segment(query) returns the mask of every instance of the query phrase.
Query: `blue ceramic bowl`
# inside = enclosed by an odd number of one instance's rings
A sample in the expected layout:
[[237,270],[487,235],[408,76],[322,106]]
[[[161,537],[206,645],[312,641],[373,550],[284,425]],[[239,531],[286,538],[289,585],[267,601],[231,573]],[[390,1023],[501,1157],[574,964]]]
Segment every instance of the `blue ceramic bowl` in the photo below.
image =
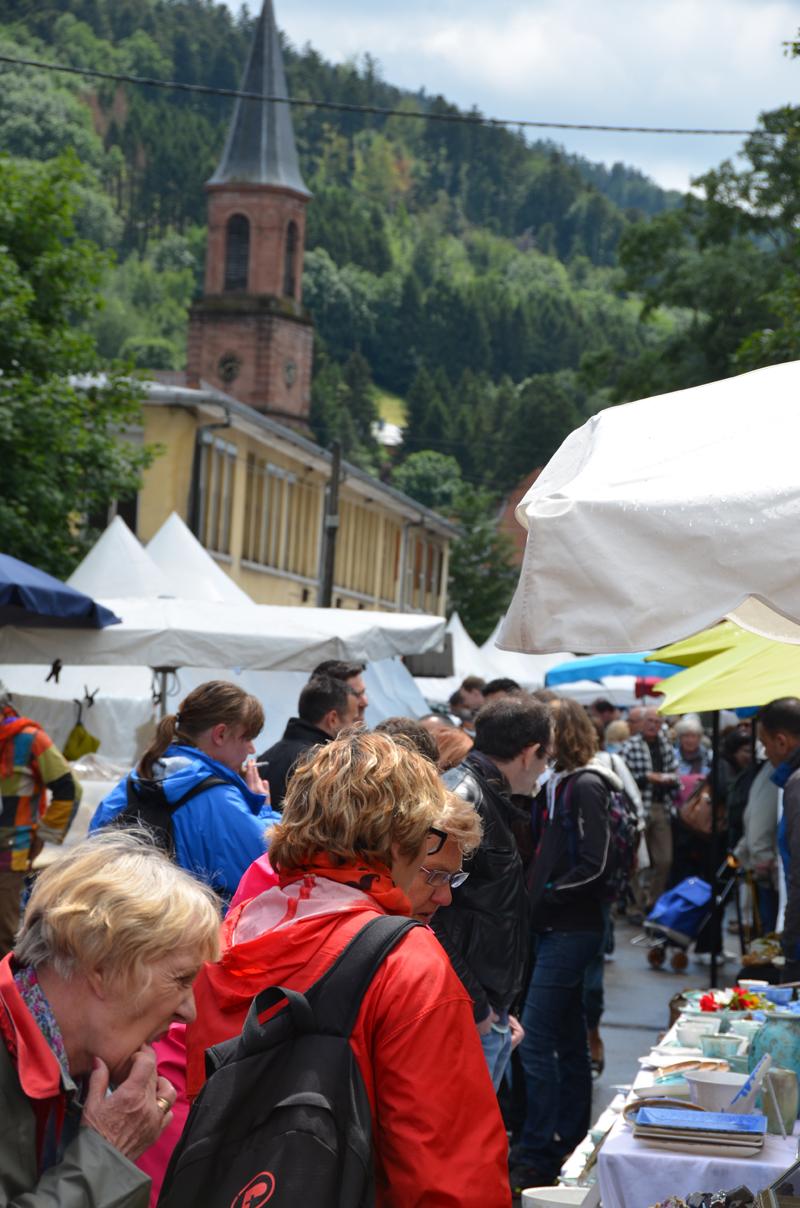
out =
[[789,987],[769,986],[763,992],[765,996],[768,1000],[776,1005],[786,1005],[792,1001],[793,995],[793,989]]

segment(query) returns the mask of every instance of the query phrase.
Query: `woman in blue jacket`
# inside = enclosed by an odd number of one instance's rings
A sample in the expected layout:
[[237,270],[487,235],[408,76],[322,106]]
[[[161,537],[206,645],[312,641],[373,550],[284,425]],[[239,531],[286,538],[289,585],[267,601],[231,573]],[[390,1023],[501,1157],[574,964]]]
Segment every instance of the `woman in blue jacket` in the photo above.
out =
[[254,752],[254,741],[264,725],[264,713],[260,701],[228,681],[208,681],[191,692],[180,705],[178,712],[161,719],[154,739],[130,777],[123,779],[99,805],[88,828],[92,831],[114,823],[127,810],[125,821],[131,812],[128,780],[133,793],[146,787],[151,797],[154,784],[160,787],[169,806],[187,799],[170,814],[166,812],[176,863],[210,885],[226,902],[232,896],[246,868],[266,850],[265,833],[269,825],[280,818],[270,808],[268,790],[252,762],[245,763]]

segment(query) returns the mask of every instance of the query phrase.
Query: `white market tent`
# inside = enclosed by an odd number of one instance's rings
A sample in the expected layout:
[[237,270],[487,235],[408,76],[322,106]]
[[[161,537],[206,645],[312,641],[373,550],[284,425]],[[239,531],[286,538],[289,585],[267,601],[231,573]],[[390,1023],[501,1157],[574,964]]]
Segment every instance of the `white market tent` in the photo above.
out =
[[[420,716],[429,709],[396,654],[427,649],[441,641],[444,625],[442,618],[348,610],[274,608],[252,604],[176,517],[167,521],[145,551],[121,519],[115,519],[70,580],[99,585],[99,594],[124,587],[131,593],[117,603],[122,622],[116,643],[79,645],[57,629],[52,645],[36,643],[33,630],[0,628],[0,679],[12,693],[17,707],[42,721],[56,740],[64,740],[76,717],[73,699],[99,688],[96,703],[82,720],[102,741],[101,753],[130,761],[143,744],[131,738],[154,720],[151,667],[180,668],[164,680],[171,708],[193,687],[209,678],[230,678],[258,696],[264,704],[268,719],[261,740],[265,746],[280,736],[310,670],[326,658],[358,659],[369,664],[364,678],[371,703],[366,718],[371,725],[394,712]],[[59,685],[44,684],[45,669],[57,657],[64,662]],[[174,585],[203,594],[201,599],[174,599]]]
[[469,675],[476,675],[488,680],[495,678],[501,673],[495,670],[490,658],[472,639],[463,624],[457,612],[453,612],[445,628],[451,636],[454,674],[450,676],[440,677],[415,677],[415,682],[425,699],[437,704],[447,703],[451,695],[461,684],[464,678]]
[[570,648],[585,653],[615,653],[657,648],[699,631],[726,617],[769,638],[800,641],[800,586],[793,552],[800,521],[800,479],[796,454],[800,443],[800,362],[791,362],[702,386],[604,410],[567,438],[519,505],[516,516],[529,535],[517,590],[498,639],[505,650],[547,652]]
[[222,603],[252,603],[251,599],[225,572],[209,554],[177,513],[173,512],[146,546],[146,552],[165,579],[172,594],[186,596],[192,599],[214,601]]
[[563,652],[539,655],[514,652],[501,649],[495,644],[505,618],[501,618],[492,633],[480,649],[483,655],[494,669],[494,678],[501,677],[512,678],[522,686],[531,689],[539,688],[544,684],[547,671],[552,667],[568,660],[574,656]]
[[93,596],[100,595],[121,598],[147,598],[176,595],[167,579],[121,517],[116,515],[67,581],[68,585]]

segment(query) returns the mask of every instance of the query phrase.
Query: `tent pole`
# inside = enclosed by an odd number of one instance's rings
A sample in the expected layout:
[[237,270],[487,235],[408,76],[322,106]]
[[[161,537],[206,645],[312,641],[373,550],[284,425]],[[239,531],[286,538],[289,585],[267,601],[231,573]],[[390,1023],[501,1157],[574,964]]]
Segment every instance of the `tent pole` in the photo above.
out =
[[167,712],[168,677],[170,673],[174,672],[176,668],[170,667],[153,667],[152,670],[158,686],[157,695],[159,707],[159,720],[161,720],[166,716]]
[[719,895],[718,873],[719,859],[718,807],[721,790],[719,760],[720,748],[720,712],[716,709],[713,714],[712,731],[712,766],[711,791],[712,803],[711,826],[711,859],[712,863],[711,880],[712,899],[710,987],[716,989],[718,970],[718,935],[720,948],[722,944],[722,922]]

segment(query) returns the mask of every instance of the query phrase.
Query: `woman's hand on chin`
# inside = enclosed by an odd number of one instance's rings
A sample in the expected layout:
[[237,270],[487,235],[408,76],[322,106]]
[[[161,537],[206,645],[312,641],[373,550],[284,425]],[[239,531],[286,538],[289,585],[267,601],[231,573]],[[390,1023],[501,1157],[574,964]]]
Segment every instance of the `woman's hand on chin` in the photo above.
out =
[[83,1113],[83,1125],[93,1128],[128,1159],[134,1161],[155,1141],[172,1118],[171,1108],[177,1094],[171,1083],[157,1074],[155,1053],[149,1045],[144,1045],[132,1056],[127,1077],[108,1095],[109,1069],[102,1059],[95,1057]]

